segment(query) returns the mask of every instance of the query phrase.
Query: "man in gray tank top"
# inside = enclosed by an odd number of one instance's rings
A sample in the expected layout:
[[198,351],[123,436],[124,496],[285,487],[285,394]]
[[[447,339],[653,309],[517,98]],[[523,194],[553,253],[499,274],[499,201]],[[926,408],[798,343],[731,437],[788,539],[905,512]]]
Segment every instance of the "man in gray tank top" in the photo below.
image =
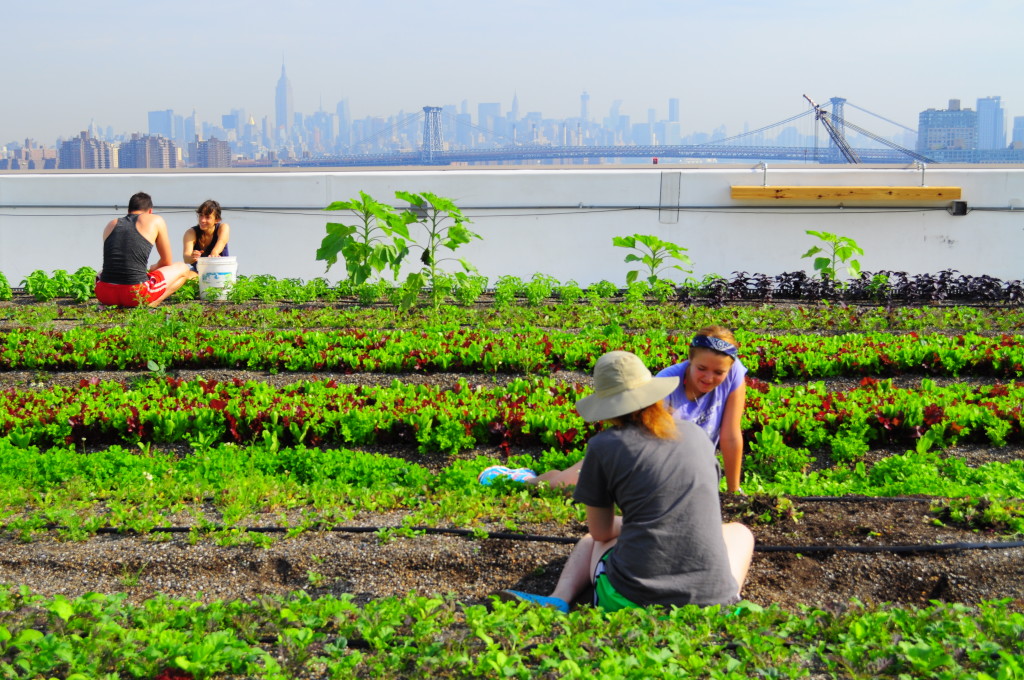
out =
[[[143,304],[154,307],[173,293],[186,281],[197,276],[184,262],[174,262],[166,224],[163,218],[153,213],[152,199],[147,193],[139,192],[130,198],[127,216],[108,222],[103,233],[103,265],[96,284],[96,297],[102,304],[126,307],[134,307]],[[154,264],[149,266],[148,259],[155,245],[160,259]]]

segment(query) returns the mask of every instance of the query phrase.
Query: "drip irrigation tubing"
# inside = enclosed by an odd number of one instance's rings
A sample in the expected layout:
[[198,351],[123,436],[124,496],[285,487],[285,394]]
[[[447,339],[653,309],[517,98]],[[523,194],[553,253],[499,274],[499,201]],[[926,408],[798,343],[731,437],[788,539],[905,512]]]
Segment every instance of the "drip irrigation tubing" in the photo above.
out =
[[754,552],[828,553],[834,552],[875,553],[923,553],[977,550],[1008,549],[1024,547],[1024,541],[986,543],[978,542],[958,542],[935,544],[861,546],[853,545],[836,546],[820,545],[790,546],[760,546],[755,543]]
[[[788,552],[804,554],[842,552],[865,553],[925,553],[976,550],[989,550],[1023,548],[1024,541],[1003,542],[960,542],[908,545],[762,545],[755,544],[754,551],[767,553]],[[578,537],[554,536],[505,532],[487,532],[484,536],[481,532],[468,529],[394,526],[388,527],[340,526],[321,529],[310,529],[310,531],[326,531],[338,533],[375,533],[389,531],[406,531],[431,535],[451,535],[471,538],[508,540],[543,543],[574,544],[578,542]],[[284,533],[294,530],[290,527],[258,526],[254,527],[235,527],[253,533]],[[147,533],[188,533],[197,527],[154,527]],[[96,534],[137,534],[135,530],[125,530],[113,527],[103,527],[96,530]],[[204,527],[204,531],[228,530],[228,527]],[[47,525],[47,529],[54,530],[62,528],[56,525]]]
[[845,502],[849,503],[866,502],[931,502],[937,500],[947,500],[939,497],[885,497],[863,496],[784,496],[790,500],[796,502]]

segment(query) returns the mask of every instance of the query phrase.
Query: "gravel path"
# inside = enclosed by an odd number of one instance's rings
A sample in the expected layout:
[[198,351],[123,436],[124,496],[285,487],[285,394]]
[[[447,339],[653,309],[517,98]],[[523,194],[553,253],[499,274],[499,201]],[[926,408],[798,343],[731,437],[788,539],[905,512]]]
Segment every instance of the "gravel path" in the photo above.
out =
[[[384,538],[369,530],[365,532],[307,532],[291,538],[278,537],[267,548],[248,544],[221,547],[208,538],[192,541],[187,534],[174,534],[162,542],[149,537],[102,535],[78,542],[61,542],[51,534],[25,544],[11,537],[0,539],[0,582],[26,585],[39,594],[75,597],[89,592],[125,592],[136,602],[160,594],[204,600],[250,599],[302,589],[314,595],[350,593],[359,601],[414,592],[422,594],[453,593],[467,603],[483,602],[489,593],[506,587],[545,592],[551,589],[572,546],[569,542],[531,541],[430,534]],[[793,515],[762,525],[751,519],[773,505],[774,499],[727,499],[723,514],[751,525],[759,544],[744,595],[754,602],[796,610],[802,605],[842,610],[854,596],[864,602],[892,602],[923,605],[932,600],[970,603],[1007,597],[1024,604],[1024,548],[934,551],[905,554],[889,551],[858,553],[834,548],[845,546],[931,546],[956,542],[997,543],[1001,537],[934,525],[927,514],[928,504],[871,500],[856,502],[796,502]],[[570,541],[582,535],[584,527],[549,524],[522,527],[523,532]],[[350,525],[370,528],[401,526],[402,514],[357,517]],[[830,546],[834,549],[816,552],[806,546]]]

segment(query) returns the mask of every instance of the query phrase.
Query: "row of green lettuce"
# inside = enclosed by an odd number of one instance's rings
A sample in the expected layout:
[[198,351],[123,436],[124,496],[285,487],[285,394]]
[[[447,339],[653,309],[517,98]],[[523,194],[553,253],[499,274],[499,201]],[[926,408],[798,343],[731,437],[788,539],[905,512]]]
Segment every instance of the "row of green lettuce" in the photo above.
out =
[[628,609],[608,614],[587,607],[568,614],[504,603],[463,604],[451,596],[386,598],[359,605],[347,597],[312,597],[303,592],[251,602],[199,602],[158,597],[134,605],[118,595],[92,594],[73,599],[40,596],[26,591],[0,587],[0,676],[13,678],[58,677],[74,680],[253,678],[283,680],[294,678],[412,677],[709,678],[737,680],[755,677],[974,678],[981,680],[1016,680],[1024,676],[1019,647],[1024,631],[1024,616],[1001,600],[970,606],[936,603],[925,607],[904,609],[856,605],[841,613],[812,609],[794,613],[745,603],[731,610],[686,606],[651,616],[649,611]]
[[[223,442],[272,445],[355,446],[401,445],[411,451],[452,455],[482,447],[514,448],[553,447],[563,451],[579,450],[602,425],[583,422],[573,405],[592,390],[589,385],[546,377],[514,379],[504,385],[473,384],[461,378],[444,386],[393,381],[390,385],[364,385],[325,380],[301,380],[281,387],[258,381],[185,380],[156,375],[142,376],[130,382],[82,380],[79,385],[0,389],[0,439],[18,446],[72,444],[189,444],[201,447]],[[872,448],[910,447],[920,451],[968,443],[1000,447],[1024,442],[1024,384],[975,385],[956,382],[942,387],[926,378],[913,388],[893,386],[890,380],[864,379],[854,388],[833,392],[823,382],[775,386],[751,381],[741,426],[752,453],[751,469],[765,475],[806,468],[811,456],[793,447],[829,452],[836,463],[856,463]]]
[[[584,519],[582,509],[560,490],[502,481],[487,487],[476,482],[479,471],[498,460],[488,455],[452,460],[439,469],[389,455],[350,449],[218,445],[183,455],[146,446],[133,448],[113,446],[85,453],[78,447],[17,447],[0,440],[0,523],[4,534],[26,542],[54,531],[65,540],[85,540],[102,531],[134,532],[167,541],[169,528],[183,527],[191,541],[210,540],[222,545],[245,544],[263,545],[307,531],[321,531],[356,524],[368,513],[399,513],[402,524],[381,529],[413,535],[416,527],[452,527],[483,538],[491,531],[526,531],[532,525],[562,526],[562,536],[577,536]],[[789,496],[932,497],[932,521],[997,535],[1024,534],[1024,461],[990,462],[975,466],[931,452],[908,452],[879,459],[869,466],[861,463],[811,471],[785,471],[768,476],[752,471],[743,480],[747,496],[733,499],[726,515],[749,524],[797,521]],[[508,463],[541,471],[575,462],[580,454],[550,451],[510,456]],[[250,531],[255,527],[269,527],[273,531]]]
[[62,325],[145,325],[155,331],[175,332],[187,328],[315,329],[320,328],[373,329],[434,329],[447,326],[464,326],[483,330],[539,327],[582,330],[609,334],[654,330],[686,334],[713,323],[754,333],[807,332],[826,333],[877,331],[982,332],[1018,333],[1024,326],[1024,309],[989,306],[866,306],[827,303],[791,305],[752,304],[742,305],[626,304],[604,301],[591,304],[546,304],[541,306],[467,307],[443,306],[436,310],[399,310],[390,307],[329,304],[281,305],[277,304],[225,305],[192,302],[162,305],[157,319],[147,308],[128,310],[97,305],[71,305],[56,303],[0,306],[0,320],[6,324],[46,330],[58,322]]
[[[348,329],[294,330],[215,329],[185,326],[170,328],[157,320],[153,324],[55,329],[14,328],[0,334],[0,370],[80,371],[85,370],[136,370],[154,366],[166,369],[232,369],[286,371],[401,373],[405,372],[550,373],[562,370],[590,371],[600,354],[621,348],[635,353],[654,369],[675,364],[687,358],[690,335],[658,330],[631,333],[601,329],[570,331],[541,328],[523,328],[497,332],[463,327],[437,327],[419,330]],[[831,335],[784,334],[762,335],[738,330],[739,356],[751,375],[764,380],[813,379],[838,376],[888,376],[909,373],[954,377],[963,374],[1016,378],[1024,375],[1024,335],[1000,335],[872,332]]]
[[[863,271],[851,267],[848,279],[840,279],[827,258],[817,258],[814,275],[801,270],[772,275],[733,271],[730,278],[711,273],[700,279],[689,276],[679,282],[661,277],[675,267],[657,267],[656,261],[644,255],[647,277],[639,269],[627,273],[624,288],[606,279],[583,287],[574,280],[561,281],[540,271],[527,278],[509,274],[490,279],[475,272],[446,273],[437,266],[436,253],[424,253],[428,267],[402,281],[370,280],[363,275],[333,284],[321,276],[308,280],[267,275],[239,276],[227,290],[201,290],[197,280],[188,281],[171,296],[171,303],[200,299],[220,300],[224,294],[231,303],[267,302],[276,303],[345,302],[363,305],[384,304],[405,310],[426,307],[434,309],[448,303],[469,307],[483,302],[501,307],[517,304],[537,306],[555,301],[565,303],[593,303],[614,298],[629,302],[698,302],[715,305],[741,301],[761,302],[834,300],[891,305],[957,302],[1019,307],[1024,301],[1024,288],[1019,280],[1005,281],[986,275],[973,276],[950,269],[911,275],[902,271]],[[32,271],[19,285],[37,302],[67,297],[81,303],[92,300],[96,271],[87,265],[72,273],[59,269],[49,274],[43,270]],[[13,291],[6,277],[0,272],[0,300],[11,299]],[[615,243],[631,249],[636,242],[630,237],[629,242]],[[625,262],[638,261],[633,254]],[[430,251],[442,244],[434,241]],[[364,246],[357,249],[365,256]]]
[[[553,277],[538,273],[526,280],[513,275],[501,276],[492,283],[487,277],[476,274],[460,276],[438,273],[432,280],[430,296],[465,306],[476,304],[487,292],[489,301],[501,306],[521,302],[530,305],[538,305],[553,300],[569,303],[584,301],[593,302],[621,296],[634,301],[652,300],[663,303],[679,296],[679,287],[684,287],[693,295],[705,295],[707,287],[723,280],[712,275],[702,281],[692,280],[682,284],[662,279],[654,282],[636,281],[623,288],[607,280],[583,287],[575,281],[562,282]],[[234,303],[287,301],[292,303],[350,301],[365,305],[381,303],[400,306],[407,292],[403,286],[382,279],[358,284],[342,281],[333,284],[323,277],[307,280],[262,275],[239,275],[226,293],[227,300]],[[69,298],[78,302],[94,301],[95,269],[85,266],[72,273],[62,269],[51,272],[36,269],[20,282],[20,287],[36,301],[45,302],[59,298]],[[184,284],[171,298],[172,303],[201,299],[201,294],[197,279],[192,279]],[[0,300],[12,300],[14,290],[5,276],[0,272]]]

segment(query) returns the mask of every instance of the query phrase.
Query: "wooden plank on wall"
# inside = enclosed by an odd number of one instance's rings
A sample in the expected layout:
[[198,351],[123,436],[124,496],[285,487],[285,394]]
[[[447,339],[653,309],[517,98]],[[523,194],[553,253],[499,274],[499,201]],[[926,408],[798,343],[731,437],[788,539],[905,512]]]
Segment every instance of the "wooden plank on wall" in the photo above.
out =
[[804,200],[815,201],[819,200],[844,201],[944,201],[959,200],[961,196],[961,187],[913,186],[742,186],[732,185],[731,190],[731,198],[742,200]]

